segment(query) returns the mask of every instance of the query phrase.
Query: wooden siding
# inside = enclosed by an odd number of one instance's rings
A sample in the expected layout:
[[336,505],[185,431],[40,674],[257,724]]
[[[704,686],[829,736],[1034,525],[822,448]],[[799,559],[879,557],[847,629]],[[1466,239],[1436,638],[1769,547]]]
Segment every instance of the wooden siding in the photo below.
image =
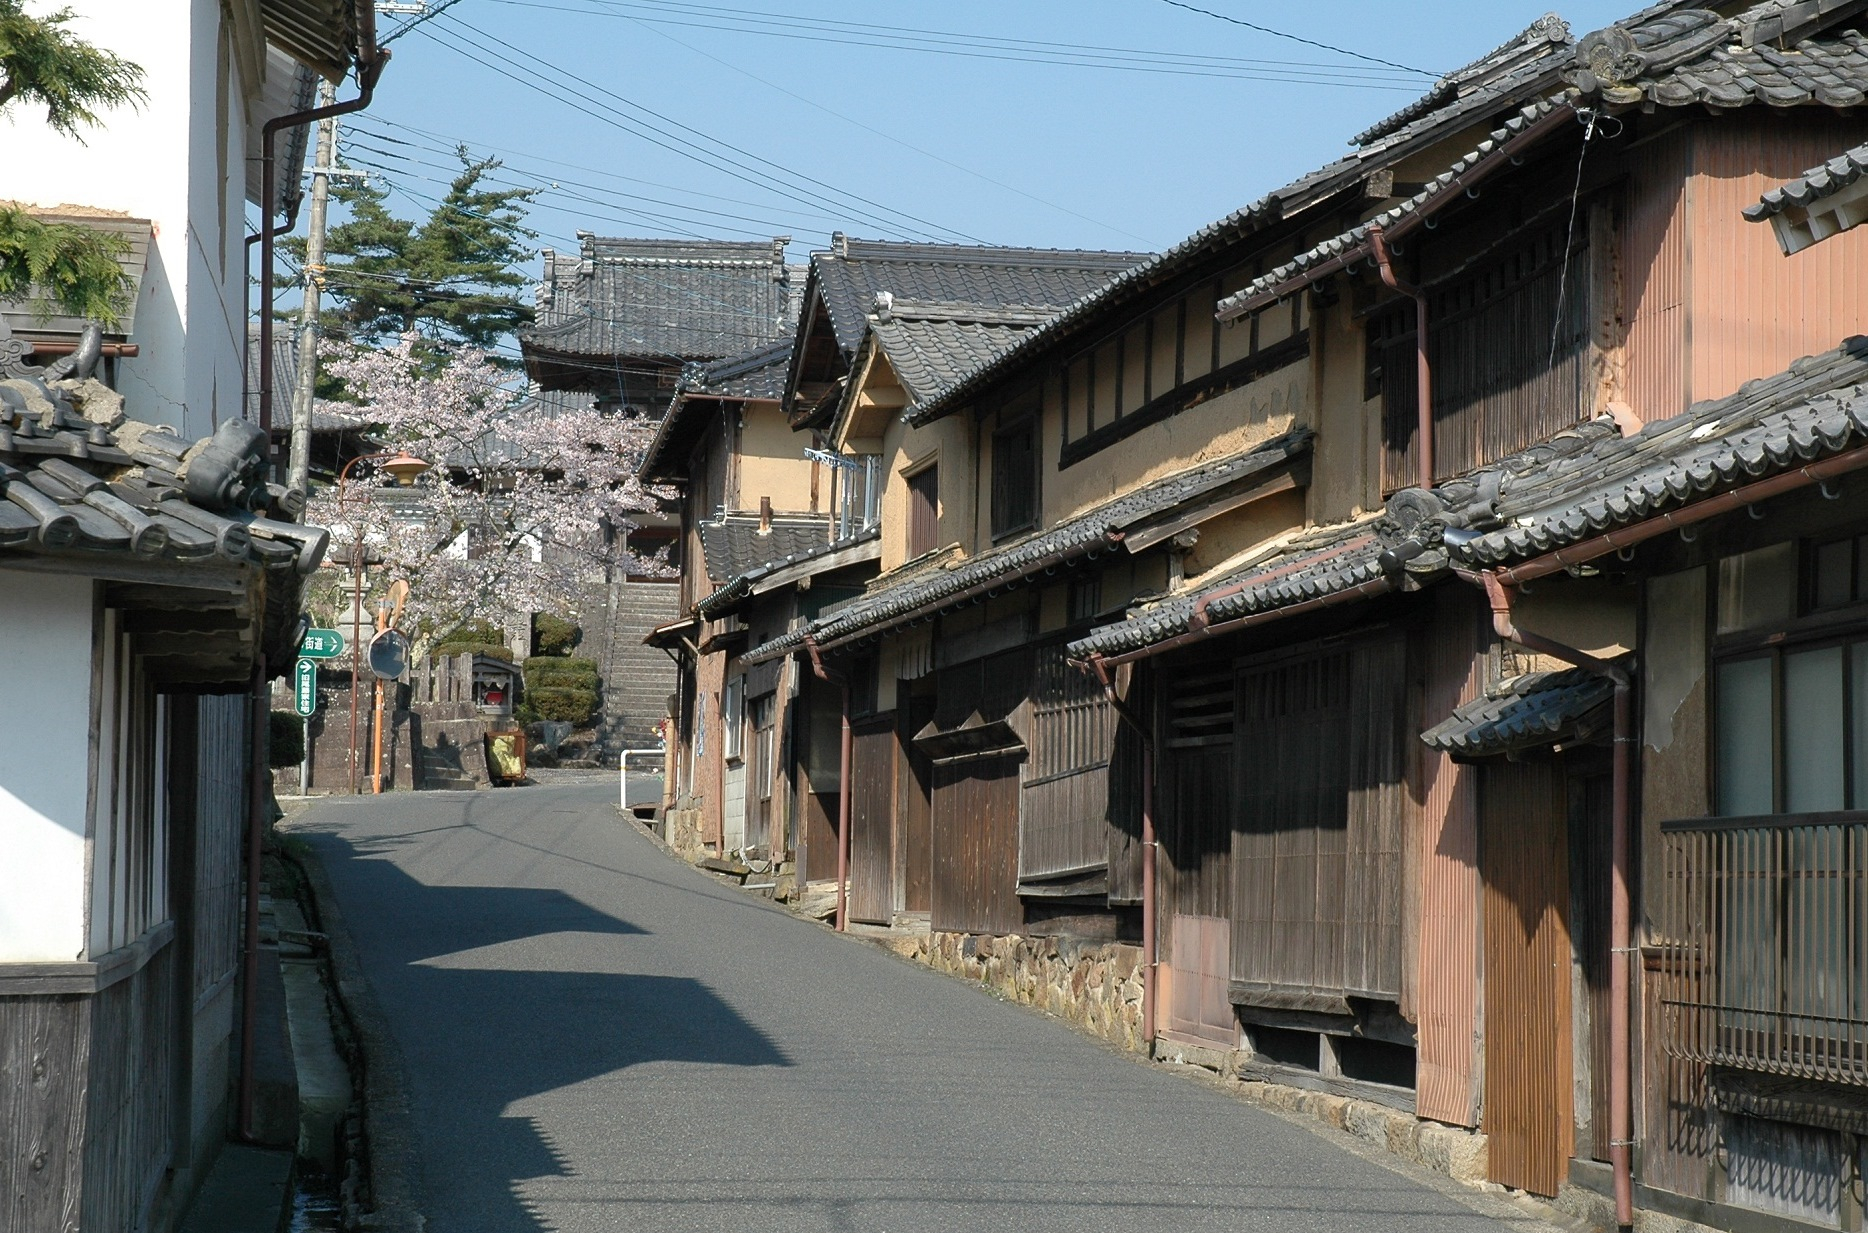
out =
[[12,1231],[78,1229],[81,1170],[85,1132],[85,1079],[89,1066],[89,1000],[66,997],[0,997],[0,1139],[9,1149],[0,1152],[0,1224]]
[[1171,924],[1172,948],[1168,960],[1163,1025],[1169,1033],[1220,1049],[1238,1048],[1239,1040],[1238,1021],[1229,994],[1231,924],[1225,917],[1177,915]]
[[1578,1148],[1595,1160],[1608,1161],[1610,1144],[1609,1059],[1609,997],[1610,917],[1613,873],[1610,834],[1612,803],[1612,778],[1604,773],[1572,778],[1569,787],[1569,855],[1571,874],[1571,932],[1575,947],[1576,991],[1582,997],[1573,1017],[1581,1046],[1574,1051],[1582,1073],[1577,1076],[1579,1132],[1585,1131]]
[[[1421,746],[1421,810],[1417,841],[1420,876],[1417,974],[1412,1008],[1417,1028],[1417,1107],[1420,1115],[1456,1125],[1473,1126],[1477,1117],[1476,1069],[1479,902],[1476,768]],[[1477,599],[1443,588],[1437,599],[1435,623],[1425,642],[1424,723],[1438,723],[1457,706],[1477,696],[1482,684],[1480,612]]]
[[[1590,264],[1584,227],[1571,243],[1565,215],[1544,219],[1500,253],[1427,288],[1434,413],[1435,480],[1453,477],[1544,439],[1592,415],[1588,357],[1591,334]],[[1390,492],[1419,483],[1416,355],[1411,300],[1370,321],[1383,404],[1383,491]]]
[[1165,691],[1156,790],[1157,871],[1159,946],[1172,963],[1174,922],[1182,916],[1227,918],[1231,912],[1232,806],[1231,786],[1235,700],[1232,668],[1177,666],[1166,673],[1173,687]]
[[1488,764],[1481,779],[1481,858],[1484,883],[1485,993],[1485,1095],[1482,1128],[1489,1139],[1488,1178],[1539,1195],[1554,1196],[1565,1177],[1572,1147],[1571,1050],[1571,949],[1567,918],[1569,894],[1565,783],[1559,764],[1548,761]]
[[[1624,307],[1625,399],[1638,417],[1651,421],[1683,412],[1689,401],[1685,360],[1688,345],[1687,234],[1685,203],[1689,195],[1692,151],[1690,131],[1684,127],[1658,137],[1644,148],[1644,156],[1634,162],[1621,236],[1621,300]],[[1736,228],[1743,221],[1736,218],[1727,224]]]
[[161,1080],[171,1074],[171,1050],[178,1030],[170,964],[174,947],[165,947],[137,973],[116,983],[89,999],[90,1035],[87,1120],[82,1181],[82,1229],[134,1229],[145,1228],[170,1161],[173,1085]]
[[932,809],[934,844],[931,927],[935,930],[1004,935],[1018,933],[1025,918],[1016,890],[1019,777],[1022,750],[935,762]]
[[1402,841],[1408,804],[1402,741],[1406,718],[1406,643],[1388,635],[1345,649],[1318,652],[1243,669],[1239,681],[1238,751],[1234,766],[1232,996],[1238,1001],[1296,1009],[1347,1012],[1347,995],[1397,1001],[1401,984]]
[[1109,781],[1117,718],[1094,677],[1067,664],[1062,643],[1036,650],[1029,760],[1021,793],[1018,875],[1021,882],[1106,869],[1109,857]]
[[243,840],[247,811],[246,770],[251,743],[248,739],[249,709],[241,696],[199,698],[196,748],[195,937],[193,948],[193,997],[198,1000],[232,976],[240,958]]
[[894,872],[895,718],[893,712],[862,720],[853,726],[851,839],[849,909],[852,919],[872,923],[889,924],[894,908]]
[[933,718],[934,699],[922,696],[909,699],[896,710],[901,724],[897,740],[898,838],[896,857],[900,871],[902,911],[923,914],[931,909],[932,883],[932,832],[931,823],[933,770],[931,761],[913,745],[913,737]]

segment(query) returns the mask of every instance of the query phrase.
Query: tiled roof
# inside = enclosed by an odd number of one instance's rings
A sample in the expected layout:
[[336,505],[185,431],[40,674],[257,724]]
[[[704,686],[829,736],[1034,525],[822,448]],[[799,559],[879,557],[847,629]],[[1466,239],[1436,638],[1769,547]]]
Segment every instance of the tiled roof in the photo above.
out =
[[1075,657],[1123,655],[1189,633],[1203,599],[1207,624],[1216,624],[1349,590],[1384,577],[1381,555],[1384,547],[1373,518],[1321,528],[1298,536],[1269,554],[1137,610],[1124,621],[1101,628],[1070,644],[1069,653]]
[[866,594],[826,612],[815,621],[748,653],[749,663],[772,658],[802,647],[807,635],[822,647],[880,632],[948,600],[962,603],[965,593],[984,586],[1016,584],[1055,565],[1118,548],[1124,531],[1294,459],[1309,449],[1311,433],[1300,429],[1245,451],[1203,463],[1124,493],[1083,514],[971,557],[953,559],[940,555],[878,579]]
[[849,355],[861,342],[877,293],[887,293],[902,301],[916,300],[978,305],[1018,305],[1057,310],[1096,290],[1116,274],[1150,258],[1146,253],[934,244],[840,239],[831,251],[812,254],[812,278],[829,314],[839,348]]
[[1394,234],[1420,221],[1424,208],[1471,182],[1475,169],[1494,161],[1506,145],[1548,130],[1564,108],[1582,109],[1599,100],[1618,105],[1646,102],[1675,107],[1702,103],[1724,109],[1751,104],[1857,106],[1868,96],[1868,38],[1851,28],[1821,39],[1806,39],[1789,53],[1766,46],[1732,46],[1759,22],[1759,10],[1726,21],[1705,10],[1669,8],[1590,34],[1578,43],[1565,75],[1573,87],[1561,95],[1530,103],[1410,199],[1316,245],[1260,277],[1220,303],[1218,314],[1224,320],[1243,314],[1275,290],[1309,274],[1334,271],[1345,258],[1357,258],[1366,250],[1373,225]]
[[123,576],[126,567],[156,568],[176,586],[189,586],[191,571],[254,567],[304,574],[316,567],[328,543],[327,531],[267,516],[282,507],[296,511],[301,505],[281,487],[266,482],[266,444],[256,425],[244,419],[225,421],[210,438],[190,443],[161,428],[124,420],[120,397],[96,380],[59,379],[54,372],[35,374],[8,360],[7,336],[0,332],[0,470],[0,567],[31,557],[57,556],[104,577]]
[[1525,748],[1586,738],[1600,729],[1615,688],[1611,680],[1587,669],[1574,668],[1558,671],[1528,673],[1505,682],[1482,697],[1457,707],[1448,718],[1421,733],[1420,739],[1431,748],[1459,756],[1474,757],[1501,754]]
[[733,577],[695,604],[695,612],[702,617],[712,619],[729,611],[739,602],[752,594],[757,583],[779,571],[834,555],[879,539],[881,530],[879,524],[840,540],[830,541],[760,564]]
[[1507,42],[1461,68],[1441,77],[1430,90],[1406,107],[1351,138],[1352,145],[1365,146],[1391,134],[1418,119],[1453,104],[1469,100],[1492,102],[1510,95],[1535,76],[1554,73],[1574,43],[1568,24],[1555,13],[1547,13]]
[[1856,336],[1830,351],[1798,361],[1784,372],[1749,383],[1727,398],[1702,403],[1671,419],[1651,423],[1631,438],[1605,434],[1538,462],[1528,453],[1490,470],[1499,477],[1494,497],[1469,497],[1462,507],[1458,491],[1446,493],[1456,522],[1481,533],[1456,547],[1461,557],[1486,566],[1545,552],[1722,491],[1868,442],[1868,337]]
[[637,470],[644,478],[668,478],[685,463],[685,454],[705,420],[719,413],[718,399],[778,400],[782,397],[793,344],[790,335],[739,355],[704,365],[692,365],[683,372],[675,393]]
[[1671,511],[1733,487],[1868,444],[1868,338],[1855,337],[1830,352],[1801,360],[1785,371],[1624,438],[1607,419],[1580,425],[1501,461],[1426,492],[1413,488],[1396,493],[1380,517],[1309,531],[1273,553],[1135,610],[1123,621],[1095,631],[1069,646],[1074,657],[1133,653],[1189,632],[1195,607],[1208,596],[1207,623],[1213,625],[1342,592],[1385,578],[1442,578],[1451,567],[1491,568],[1532,557]]
[[546,252],[544,277],[538,292],[536,324],[519,335],[526,352],[579,357],[630,358],[686,362],[736,355],[789,333],[795,311],[784,254],[785,238],[752,242],[616,239],[582,235],[579,255]]
[[830,525],[829,516],[808,514],[773,514],[768,530],[760,531],[760,515],[749,513],[727,513],[698,525],[708,577],[719,580],[730,579],[761,565],[815,549],[828,542]]
[[1805,171],[1800,177],[1765,193],[1759,202],[1745,209],[1744,216],[1751,221],[1766,221],[1792,208],[1807,208],[1847,188],[1868,175],[1868,143],[1852,148],[1818,166]]
[[1014,306],[988,307],[894,299],[887,309],[871,313],[870,330],[911,399],[917,404],[936,397],[974,369],[1014,345],[1018,339],[1048,318],[1054,310]]

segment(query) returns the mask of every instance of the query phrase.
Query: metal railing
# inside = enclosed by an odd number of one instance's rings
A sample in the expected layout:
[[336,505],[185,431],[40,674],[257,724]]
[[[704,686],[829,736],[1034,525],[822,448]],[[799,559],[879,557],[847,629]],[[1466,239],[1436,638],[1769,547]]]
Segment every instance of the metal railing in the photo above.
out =
[[[666,748],[659,745],[655,747],[623,750],[619,759],[619,807],[626,812],[636,805],[661,803],[665,774]],[[632,759],[652,762],[653,770],[639,770],[635,772],[639,784],[652,774],[655,787],[653,801],[630,801],[631,763]]]
[[880,455],[842,455],[824,450],[805,450],[807,457],[832,468],[836,475],[833,540],[840,541],[877,526],[879,520],[883,477]]
[[1659,982],[1668,1054],[1685,1061],[1843,1084],[1868,1085],[1868,816],[1831,814],[1690,820],[1665,824],[1651,976]]

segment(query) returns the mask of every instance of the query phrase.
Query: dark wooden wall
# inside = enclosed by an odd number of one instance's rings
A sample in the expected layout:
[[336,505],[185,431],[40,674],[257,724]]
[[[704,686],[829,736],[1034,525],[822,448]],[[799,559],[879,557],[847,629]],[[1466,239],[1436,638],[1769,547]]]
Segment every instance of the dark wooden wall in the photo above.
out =
[[923,914],[932,908],[932,800],[933,769],[931,761],[913,745],[913,738],[934,716],[934,699],[928,696],[910,696],[898,701],[897,765],[898,818],[896,856],[901,887],[902,911]]
[[1022,882],[1107,870],[1110,850],[1110,777],[1116,725],[1115,712],[1094,677],[1067,664],[1062,643],[1037,648],[1033,678],[1030,760],[1023,783],[1017,869]]
[[934,765],[933,804],[934,851],[931,926],[934,930],[1004,935],[1018,932],[1024,924],[1024,911],[1017,894],[1017,857],[1020,750],[938,762]]
[[887,925],[894,909],[894,825],[896,740],[894,712],[866,718],[853,726],[850,883],[850,915],[854,920]]
[[1345,649],[1294,653],[1243,667],[1239,679],[1238,757],[1234,761],[1232,993],[1236,1000],[1277,1007],[1345,1013],[1349,994],[1398,1001],[1401,984],[1402,842],[1408,805],[1403,742],[1407,716],[1407,655],[1400,636],[1382,636]]

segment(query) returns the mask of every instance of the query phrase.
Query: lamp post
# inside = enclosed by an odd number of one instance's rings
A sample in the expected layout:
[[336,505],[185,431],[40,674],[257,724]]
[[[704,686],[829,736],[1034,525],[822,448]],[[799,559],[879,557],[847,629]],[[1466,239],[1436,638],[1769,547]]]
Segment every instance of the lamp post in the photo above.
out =
[[[361,521],[353,524],[353,541],[351,545],[353,627],[352,631],[348,769],[350,794],[357,794],[357,722],[361,620],[364,553],[364,533]],[[346,485],[351,468],[359,462],[383,459],[381,469],[389,473],[400,486],[407,487],[430,468],[430,464],[403,451],[382,451],[358,456],[347,461],[339,471],[336,482],[338,508],[344,510]]]

